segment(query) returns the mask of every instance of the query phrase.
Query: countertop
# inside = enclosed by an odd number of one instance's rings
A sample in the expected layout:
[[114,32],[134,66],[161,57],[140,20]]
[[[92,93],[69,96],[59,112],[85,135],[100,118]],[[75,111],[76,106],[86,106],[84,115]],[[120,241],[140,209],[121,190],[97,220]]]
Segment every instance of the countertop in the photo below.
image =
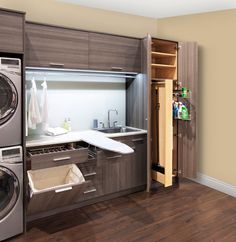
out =
[[[83,131],[71,131],[66,134],[55,136],[51,136],[43,135],[37,136],[27,137],[26,143],[26,147],[28,148],[33,147],[48,145],[60,144],[64,143],[77,142],[81,140],[80,136]],[[145,134],[148,132],[145,130],[139,129],[139,131],[130,132],[116,133],[103,133],[106,137],[111,138],[135,135]],[[96,131],[97,132],[101,133],[102,132]],[[133,127],[128,127],[131,128]]]

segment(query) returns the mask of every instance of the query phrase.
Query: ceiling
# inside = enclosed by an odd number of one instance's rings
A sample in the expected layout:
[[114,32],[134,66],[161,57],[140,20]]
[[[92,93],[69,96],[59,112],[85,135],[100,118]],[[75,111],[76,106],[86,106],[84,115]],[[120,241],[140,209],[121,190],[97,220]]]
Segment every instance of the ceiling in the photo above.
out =
[[236,8],[236,0],[60,0],[58,1],[76,4],[89,7],[119,12],[149,17],[156,18],[161,18],[199,13],[229,9]]

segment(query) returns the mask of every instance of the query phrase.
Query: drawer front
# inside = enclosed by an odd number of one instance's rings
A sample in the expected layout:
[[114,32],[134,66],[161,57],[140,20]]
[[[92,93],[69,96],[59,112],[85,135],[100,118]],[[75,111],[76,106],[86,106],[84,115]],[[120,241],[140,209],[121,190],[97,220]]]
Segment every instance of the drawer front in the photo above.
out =
[[89,68],[92,69],[112,71],[122,71],[137,72],[141,72],[141,42],[139,39],[124,37],[93,33],[89,33]]
[[101,167],[97,167],[97,160],[94,160],[83,163],[77,164],[84,177],[86,181],[90,181],[91,182],[90,184],[84,192],[82,196],[80,198],[79,196],[78,202],[81,201],[87,200],[95,197],[100,196],[103,194],[102,191],[102,178]]
[[100,150],[98,151],[97,152],[97,165],[100,166],[107,164],[112,163],[114,164],[119,162],[120,160],[121,158],[122,160],[122,155],[119,153],[114,152],[106,150]]
[[79,196],[76,202],[80,202],[94,198],[98,196],[98,190],[96,186],[97,185],[92,184],[94,183],[92,181],[86,188],[81,195],[82,196]]
[[31,164],[31,168],[32,170],[37,169],[41,169],[46,168],[63,165],[75,163],[86,162],[88,158],[88,149],[86,148],[82,148],[78,150],[75,150],[63,151],[47,154],[38,154],[30,155]]
[[46,193],[35,194],[32,196],[28,205],[27,212],[28,215],[36,214],[40,212],[50,211],[51,210],[69,205],[76,203],[76,202],[79,198],[83,196],[83,192],[87,190],[87,189],[90,185],[91,181],[85,181],[84,183],[77,185],[75,185],[66,189],[60,191],[58,188],[58,190],[45,192]]
[[26,66],[41,67],[66,68],[77,68],[88,69],[88,33],[86,32],[63,28],[43,25],[38,24],[26,23]]
[[0,51],[7,52],[23,53],[24,51],[24,41],[23,43],[24,35],[24,14],[21,14],[12,12],[4,11],[0,11]]
[[145,135],[135,135],[131,136],[125,136],[113,138],[116,140],[123,143],[128,145],[129,146],[133,149],[137,148],[135,147],[141,145],[141,144],[145,144],[147,141],[147,136]]
[[93,177],[96,177],[97,173],[97,162],[95,158],[94,160],[85,162],[86,163],[79,163],[78,166],[83,175],[86,180],[90,180],[95,178]]

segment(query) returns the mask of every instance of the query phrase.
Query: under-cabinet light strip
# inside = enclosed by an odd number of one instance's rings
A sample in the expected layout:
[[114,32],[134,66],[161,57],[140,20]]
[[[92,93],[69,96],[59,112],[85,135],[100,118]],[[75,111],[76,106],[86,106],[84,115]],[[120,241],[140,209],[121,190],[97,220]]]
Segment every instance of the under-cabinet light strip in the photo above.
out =
[[77,74],[81,76],[94,76],[107,77],[126,78],[136,78],[136,75],[139,73],[133,72],[120,72],[110,71],[112,72],[104,71],[97,71],[72,69],[63,69],[63,70],[59,68],[51,68],[33,67],[26,67],[26,73],[38,75],[47,74],[47,75],[56,71],[58,73],[60,72],[64,74],[64,73],[68,72],[69,73]]

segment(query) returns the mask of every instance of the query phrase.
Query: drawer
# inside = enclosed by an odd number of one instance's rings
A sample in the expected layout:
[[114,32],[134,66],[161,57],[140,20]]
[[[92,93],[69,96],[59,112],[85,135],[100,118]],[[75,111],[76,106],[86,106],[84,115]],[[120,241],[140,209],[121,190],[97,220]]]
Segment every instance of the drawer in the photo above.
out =
[[33,195],[30,199],[30,201],[27,210],[27,214],[30,215],[52,210],[58,208],[73,204],[81,197],[83,196],[84,191],[88,191],[88,187],[90,187],[91,181],[85,181],[84,183],[77,185],[72,186],[69,188],[60,189],[46,192]]
[[31,168],[32,170],[46,168],[64,165],[67,164],[77,163],[86,162],[88,159],[88,150],[87,148],[79,147],[81,148],[73,149],[75,148],[67,149],[62,149],[50,151],[50,148],[44,149],[38,149],[33,151],[29,151],[28,154],[30,158],[31,162]]
[[98,190],[96,186],[97,185],[94,185],[91,181],[90,183],[86,188],[81,195],[81,196],[78,197],[77,202],[79,202],[87,200],[94,198],[98,196]]
[[88,190],[91,185],[91,181],[85,181],[84,177],[83,177],[81,172],[75,164],[70,164],[72,165],[67,165],[36,170],[27,171],[29,183],[30,197],[27,213],[32,215],[41,212],[49,211],[58,208],[76,203],[79,198],[83,197],[84,192]]
[[95,179],[95,178],[97,174],[97,162],[95,158],[94,160],[83,163],[81,163],[77,164],[85,179],[87,180],[91,180]]
[[120,137],[114,138],[115,140],[123,143],[129,146],[133,149],[135,149],[136,146],[142,144],[146,143],[147,139],[146,134],[145,136],[143,135],[139,136],[141,135],[134,135],[136,136],[132,136]]

